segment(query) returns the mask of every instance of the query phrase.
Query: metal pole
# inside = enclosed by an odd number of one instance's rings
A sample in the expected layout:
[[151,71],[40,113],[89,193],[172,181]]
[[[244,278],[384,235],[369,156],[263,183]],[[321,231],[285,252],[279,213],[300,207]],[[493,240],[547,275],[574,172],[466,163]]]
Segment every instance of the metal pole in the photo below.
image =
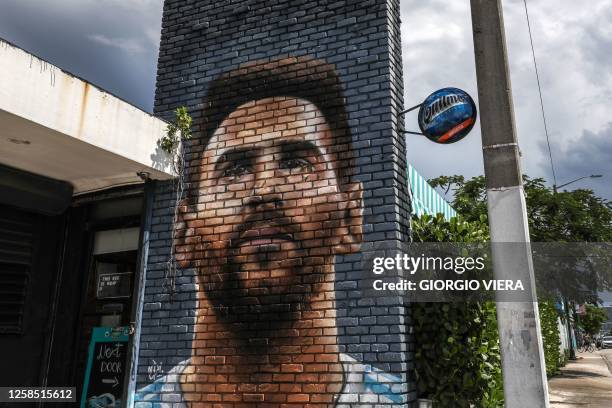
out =
[[141,330],[141,318],[143,310],[145,287],[149,249],[152,216],[154,203],[154,197],[156,185],[154,181],[149,179],[147,175],[144,179],[145,183],[144,188],[144,199],[141,217],[141,224],[139,242],[138,248],[139,248],[137,272],[134,282],[134,287],[132,293],[130,323],[130,333],[128,345],[128,356],[123,387],[122,402],[123,407],[134,408],[134,397],[136,390],[136,380],[137,376]]
[[569,185],[581,180],[588,178],[600,178],[604,176],[602,175],[592,175],[588,176],[585,176],[571,181],[558,186],[557,185],[553,185],[553,190],[555,194],[557,193],[558,189]]
[[568,340],[569,352],[569,359],[572,360],[576,360],[576,353],[574,347],[574,342],[572,330],[571,325],[571,321],[569,309],[569,303],[565,298],[564,302],[565,316],[567,327]]
[[508,69],[501,0],[471,0],[472,19],[478,88],[489,218],[495,279],[524,279],[523,284],[530,292],[529,298],[519,302],[506,298],[499,291],[497,297],[497,311],[502,357],[502,367],[506,408],[540,408],[549,406],[548,391],[531,254],[529,243],[529,234],[520,160],[515,128],[510,79]]

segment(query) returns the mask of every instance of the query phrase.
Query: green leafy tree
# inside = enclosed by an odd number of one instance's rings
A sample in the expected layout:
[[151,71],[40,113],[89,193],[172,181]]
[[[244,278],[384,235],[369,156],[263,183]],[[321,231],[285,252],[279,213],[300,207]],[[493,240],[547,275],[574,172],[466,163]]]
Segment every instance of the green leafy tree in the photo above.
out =
[[[531,242],[553,242],[557,243],[590,242],[607,243],[612,242],[612,202],[596,196],[591,190],[583,189],[555,193],[552,188],[547,186],[544,179],[523,176]],[[550,293],[561,293],[565,299],[578,303],[596,302],[597,292],[612,289],[612,274],[605,268],[596,268],[584,259],[575,258],[572,266],[566,258],[563,268],[554,268],[551,262],[546,270],[556,272],[555,277],[539,275]],[[441,188],[447,194],[452,193],[451,205],[468,221],[481,221],[487,217],[486,188],[484,175],[466,179],[462,176],[439,176],[429,181],[432,186]]]
[[586,306],[586,311],[585,315],[580,318],[580,324],[586,333],[592,336],[597,334],[601,329],[602,325],[607,319],[607,313],[605,309],[592,305],[588,304]]
[[[526,198],[528,219],[530,230],[530,237],[533,242],[612,242],[612,202],[596,196],[592,190],[582,189],[555,193],[552,188],[546,186],[544,178],[523,177]],[[428,181],[432,186],[442,188],[447,194],[452,192],[451,206],[468,221],[480,221],[482,216],[487,216],[486,187],[484,176],[478,176],[467,180],[462,176],[441,176]]]

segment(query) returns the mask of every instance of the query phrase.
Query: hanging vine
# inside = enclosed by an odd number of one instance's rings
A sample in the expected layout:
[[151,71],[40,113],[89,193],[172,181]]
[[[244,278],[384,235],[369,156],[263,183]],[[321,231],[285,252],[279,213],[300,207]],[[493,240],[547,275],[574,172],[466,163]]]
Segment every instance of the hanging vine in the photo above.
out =
[[174,297],[176,286],[176,279],[177,269],[175,259],[175,248],[174,243],[176,236],[176,225],[178,221],[178,215],[179,207],[185,187],[184,142],[192,138],[191,129],[192,119],[186,107],[182,106],[175,109],[174,114],[174,121],[168,124],[165,135],[158,142],[158,146],[170,156],[172,166],[176,176],[173,181],[172,186],[172,193],[173,201],[171,210],[173,215],[171,230],[171,239],[170,252],[165,270],[164,279],[164,287],[169,291],[171,299]]

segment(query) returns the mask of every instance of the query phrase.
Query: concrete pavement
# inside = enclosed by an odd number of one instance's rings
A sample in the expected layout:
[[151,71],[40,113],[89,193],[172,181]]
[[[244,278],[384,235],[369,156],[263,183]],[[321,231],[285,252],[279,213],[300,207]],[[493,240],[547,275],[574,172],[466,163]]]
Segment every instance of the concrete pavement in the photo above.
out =
[[594,408],[612,408],[612,348],[591,353],[578,353],[578,359],[570,362],[561,369],[561,374],[550,379],[549,386],[551,408],[581,408],[585,407]]

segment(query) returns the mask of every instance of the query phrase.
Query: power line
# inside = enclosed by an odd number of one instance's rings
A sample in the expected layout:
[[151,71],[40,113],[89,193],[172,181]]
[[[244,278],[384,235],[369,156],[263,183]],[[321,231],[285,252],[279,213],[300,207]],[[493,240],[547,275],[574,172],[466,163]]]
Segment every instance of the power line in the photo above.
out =
[[557,185],[556,174],[552,154],[549,135],[543,100],[537,63],[534,47],[531,27],[527,3],[527,0],[523,0],[526,16],[531,48],[536,77],[542,116],[546,138],[550,162],[553,178],[553,185]]

